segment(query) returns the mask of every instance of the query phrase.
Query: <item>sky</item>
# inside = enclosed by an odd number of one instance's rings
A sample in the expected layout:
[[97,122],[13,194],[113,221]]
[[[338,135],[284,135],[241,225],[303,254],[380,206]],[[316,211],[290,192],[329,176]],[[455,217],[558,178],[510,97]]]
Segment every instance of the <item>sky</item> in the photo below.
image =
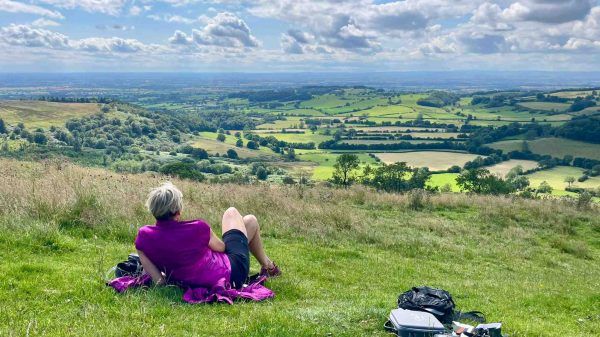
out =
[[532,70],[555,71],[600,71],[600,0],[412,0],[390,1],[368,0],[155,0],[0,0],[0,72],[260,72],[353,71],[360,72],[475,70],[511,71]]

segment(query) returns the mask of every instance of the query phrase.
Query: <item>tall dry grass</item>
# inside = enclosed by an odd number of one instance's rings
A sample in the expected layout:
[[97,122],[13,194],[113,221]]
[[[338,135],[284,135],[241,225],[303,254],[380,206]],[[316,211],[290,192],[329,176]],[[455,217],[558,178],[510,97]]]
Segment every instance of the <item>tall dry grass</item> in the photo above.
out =
[[[573,234],[579,228],[587,226],[596,233],[600,230],[598,207],[587,210],[578,210],[573,203],[561,200],[530,200],[508,197],[478,196],[463,194],[437,194],[417,197],[419,205],[415,208],[415,196],[383,193],[357,186],[349,189],[337,189],[321,187],[278,186],[265,184],[255,185],[206,184],[174,179],[169,179],[184,192],[184,218],[205,218],[217,229],[223,211],[230,206],[236,207],[243,213],[253,213],[259,218],[265,235],[276,237],[300,237],[326,241],[334,239],[380,243],[386,246],[396,244],[398,228],[420,231],[432,236],[434,243],[438,236],[463,236],[486,232],[527,237],[527,230],[548,230],[566,236]],[[2,159],[0,163],[0,230],[25,231],[35,228],[48,231],[76,230],[132,241],[139,226],[154,222],[143,206],[148,190],[166,181],[168,177],[149,174],[133,175],[118,174],[101,169],[81,167],[58,161],[36,163]]]

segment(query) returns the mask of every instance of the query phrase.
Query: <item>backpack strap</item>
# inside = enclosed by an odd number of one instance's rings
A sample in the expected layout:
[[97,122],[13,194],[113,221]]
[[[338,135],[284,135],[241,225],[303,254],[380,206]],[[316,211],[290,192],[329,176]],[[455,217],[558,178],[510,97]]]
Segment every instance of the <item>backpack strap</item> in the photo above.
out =
[[115,277],[115,272],[117,268],[115,265],[114,267],[110,268],[105,274],[104,279],[107,283]]
[[384,325],[384,330],[388,332],[397,334],[397,332],[396,328],[395,328],[390,320],[388,320]]
[[469,320],[480,323],[485,323],[486,321],[485,315],[482,312],[478,311],[474,311],[464,312],[456,311],[453,317],[453,320],[458,321],[466,319]]

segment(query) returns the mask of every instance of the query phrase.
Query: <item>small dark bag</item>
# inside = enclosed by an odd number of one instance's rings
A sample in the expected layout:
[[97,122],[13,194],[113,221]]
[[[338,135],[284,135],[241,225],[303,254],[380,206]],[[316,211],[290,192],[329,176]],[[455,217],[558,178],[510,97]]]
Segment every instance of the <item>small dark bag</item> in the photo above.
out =
[[467,319],[482,323],[485,322],[485,317],[481,312],[473,311],[463,313],[455,310],[455,304],[450,294],[445,290],[427,287],[415,287],[399,296],[398,301],[398,307],[404,309],[410,310],[425,311],[434,315],[441,322],[446,325],[452,324],[453,320]]
[[128,260],[118,263],[115,268],[115,276],[118,277],[126,276],[137,277],[141,276],[143,272],[143,268],[139,256],[133,253],[128,255]]

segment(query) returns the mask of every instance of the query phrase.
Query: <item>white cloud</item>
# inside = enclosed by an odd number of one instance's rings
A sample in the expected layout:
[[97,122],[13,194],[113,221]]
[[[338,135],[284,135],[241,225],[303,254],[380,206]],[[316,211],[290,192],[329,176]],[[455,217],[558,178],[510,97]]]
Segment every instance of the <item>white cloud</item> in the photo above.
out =
[[578,36],[583,38],[596,40],[600,40],[600,6],[593,8],[590,13],[585,20],[581,21],[577,21],[573,23],[571,34]]
[[0,41],[10,45],[14,45],[30,47],[43,47],[51,49],[66,49],[70,47],[70,45],[68,37],[62,34],[39,28],[35,28],[25,25],[18,25],[12,24],[8,26],[0,28]]
[[125,39],[113,37],[114,38],[101,38],[95,37],[93,38],[87,38],[76,41],[73,45],[77,49],[90,52],[99,53],[133,53],[146,50],[147,46],[135,39]]
[[71,9],[80,8],[87,12],[96,13],[101,13],[116,16],[120,14],[124,6],[127,2],[127,0],[37,0],[44,3],[52,5],[60,8]]
[[89,52],[102,54],[119,53],[133,53],[146,51],[148,52],[161,49],[161,46],[147,45],[135,39],[124,39],[116,37],[108,38],[103,38],[95,37],[72,40],[68,37],[62,34],[41,28],[35,28],[25,25],[17,25],[13,24],[6,27],[0,28],[0,42],[8,45],[29,47],[44,48],[54,50],[67,50]]
[[570,38],[564,46],[565,50],[569,50],[590,51],[594,49],[600,50],[600,41],[595,41],[586,39],[576,38]]
[[[286,64],[310,70],[317,65],[339,69],[346,67],[394,66],[414,63],[451,67],[458,63],[468,66],[533,62],[532,66],[553,61],[569,63],[589,59],[587,63],[600,65],[595,56],[600,49],[600,0],[400,0],[387,2],[375,0],[147,0],[30,0],[34,3],[52,4],[58,8],[76,9],[97,13],[128,16],[115,25],[101,25],[96,27],[116,34],[133,28],[127,20],[156,20],[163,31],[166,23],[189,25],[196,29],[174,31],[170,38],[157,45],[118,37],[71,39],[64,35],[44,29],[57,24],[49,13],[59,13],[34,5],[42,11],[33,13],[42,17],[28,25],[12,25],[0,29],[0,43],[10,44],[24,53],[28,49],[34,54],[52,52],[66,58],[68,54],[83,55],[90,61],[97,55],[100,60],[107,60],[111,54],[123,59],[148,61],[155,58],[167,63],[204,61],[219,64],[259,64],[287,69]],[[244,19],[248,15],[256,16],[252,20],[268,18],[265,24],[274,28],[272,32],[260,31],[271,42],[274,34],[279,34],[279,47],[261,48],[262,44]],[[6,10],[8,2],[13,12],[17,12],[14,1],[0,0],[0,10]],[[202,3],[203,12],[196,12],[195,2]],[[174,7],[165,11],[166,4]],[[150,67],[151,62],[141,66]]]
[[[466,14],[473,10],[480,1],[455,0],[451,2],[440,0],[411,0],[397,1],[379,4],[372,0],[282,0],[278,1],[260,0],[253,3],[249,9],[250,13],[260,17],[274,18],[294,24],[316,36],[312,47],[318,46],[332,48],[341,51],[351,51],[361,53],[377,52],[382,50],[382,40],[389,37],[396,38],[422,34],[438,24],[433,21],[440,18],[455,18]],[[297,54],[300,50],[291,36],[283,35],[281,44],[283,49]],[[308,48],[301,46],[304,52]]]
[[114,24],[112,25],[96,25],[95,27],[100,30],[116,30],[121,31],[134,30],[135,28],[135,26],[130,26],[119,24]]
[[590,11],[592,7],[590,0],[524,0],[513,3],[501,13],[507,20],[522,21],[532,21],[546,23],[560,23],[583,19]]
[[253,48],[257,47],[261,44],[251,33],[250,29],[244,21],[232,13],[226,12],[222,12],[207,20],[206,26],[200,30],[194,29],[189,37],[187,34],[178,30],[174,34],[169,40],[171,44],[180,45],[211,46],[215,46],[227,48]]
[[33,14],[51,18],[56,19],[64,19],[63,15],[59,12],[51,10],[38,6],[29,4],[25,4],[20,2],[8,0],[0,0],[0,11],[8,12],[13,13],[22,13]]
[[188,6],[186,5],[197,3],[201,1],[199,0],[158,0],[159,2],[163,2],[171,5],[175,7]]
[[167,14],[160,15],[154,14],[153,14],[146,16],[149,18],[155,21],[162,21],[170,23],[187,24],[191,24],[203,21],[199,18],[197,19],[185,17],[179,15]]
[[135,16],[136,16],[142,13],[144,9],[142,7],[134,5],[135,6],[130,7],[129,12],[130,15]]
[[55,21],[43,18],[36,19],[38,20],[33,21],[31,25],[35,27],[43,27],[56,26],[60,26],[60,23],[59,23]]

